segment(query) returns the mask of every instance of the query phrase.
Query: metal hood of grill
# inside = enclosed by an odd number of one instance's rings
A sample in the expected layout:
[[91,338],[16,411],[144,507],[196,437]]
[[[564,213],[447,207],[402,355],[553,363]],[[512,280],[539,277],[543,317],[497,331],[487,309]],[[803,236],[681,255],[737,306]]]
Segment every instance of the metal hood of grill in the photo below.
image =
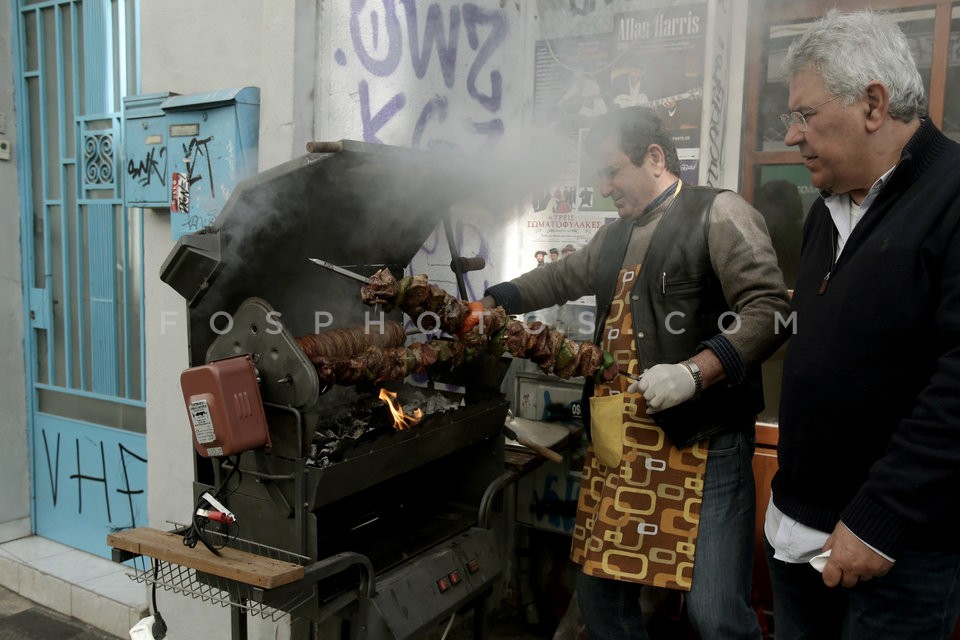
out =
[[326,311],[333,315],[332,327],[361,323],[368,308],[360,303],[358,282],[307,261],[315,256],[369,276],[384,264],[399,272],[407,265],[434,229],[458,202],[483,195],[481,188],[490,189],[490,183],[480,177],[477,167],[454,155],[346,140],[327,144],[342,149],[331,153],[310,153],[240,182],[209,229],[180,238],[161,268],[161,279],[181,294],[191,307],[191,351],[200,354],[216,336],[209,327],[209,317],[219,312],[233,313],[245,299],[257,296],[267,299],[282,315],[282,323],[296,335],[315,332],[315,312]]

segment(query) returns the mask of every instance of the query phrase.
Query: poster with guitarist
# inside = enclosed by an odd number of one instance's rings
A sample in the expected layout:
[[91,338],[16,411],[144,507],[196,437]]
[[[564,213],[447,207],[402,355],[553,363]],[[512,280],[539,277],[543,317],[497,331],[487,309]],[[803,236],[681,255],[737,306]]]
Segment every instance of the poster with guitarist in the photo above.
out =
[[642,105],[656,110],[670,132],[678,151],[682,179],[689,184],[699,184],[701,148],[701,130],[704,107],[705,60],[708,8],[707,1],[686,0],[682,3],[646,2],[647,8],[610,14],[595,26],[600,30],[566,36],[559,35],[537,42],[533,81],[535,122],[554,134],[576,140],[573,151],[561,156],[570,162],[571,174],[558,177],[556,187],[574,186],[576,194],[585,193],[591,197],[576,200],[572,215],[593,215],[617,210],[610,198],[602,198],[598,170],[578,147],[584,136],[595,123],[613,110]]
[[611,99],[614,106],[620,108],[643,105],[656,109],[673,135],[677,148],[699,148],[703,98],[703,69],[707,22],[707,3],[679,4],[654,10],[642,10],[616,14],[613,33],[616,43],[615,61],[611,73]]
[[[612,74],[611,85],[611,99],[614,106],[620,108],[639,106],[646,106],[656,110],[673,136],[678,148],[699,147],[699,132],[702,109],[702,79],[701,74],[688,73],[671,75],[671,81],[666,83],[661,80],[659,88],[648,88],[644,82],[646,72],[643,66],[614,69]],[[699,71],[699,57],[688,65],[690,69]]]

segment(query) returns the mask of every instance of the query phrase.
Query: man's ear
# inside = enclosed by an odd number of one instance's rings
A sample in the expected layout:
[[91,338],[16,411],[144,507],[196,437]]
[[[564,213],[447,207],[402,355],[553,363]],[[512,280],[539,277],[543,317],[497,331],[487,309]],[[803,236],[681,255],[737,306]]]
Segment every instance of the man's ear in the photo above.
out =
[[666,163],[665,154],[661,146],[655,143],[647,147],[647,152],[650,156],[651,160],[655,167],[655,175],[659,175],[666,167]]
[[870,132],[877,131],[889,115],[889,91],[887,87],[879,81],[871,81],[867,86],[865,99],[867,104],[866,123],[867,130]]

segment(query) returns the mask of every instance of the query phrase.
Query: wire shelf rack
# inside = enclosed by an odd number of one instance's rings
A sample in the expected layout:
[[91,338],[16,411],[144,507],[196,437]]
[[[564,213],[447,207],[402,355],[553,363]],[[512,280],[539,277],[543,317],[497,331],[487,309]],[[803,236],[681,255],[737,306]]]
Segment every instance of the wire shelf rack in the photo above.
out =
[[[132,558],[133,573],[128,576],[134,581],[199,600],[227,607],[231,606],[245,611],[250,615],[275,621],[308,602],[313,596],[313,589],[279,590],[282,595],[275,597],[270,590],[265,590],[178,564],[159,560],[142,555]],[[309,558],[283,550],[253,542],[235,538],[227,538],[215,531],[207,530],[203,534],[216,547],[224,546],[285,562],[304,565],[310,562]],[[172,523],[175,530],[182,530],[183,526]]]

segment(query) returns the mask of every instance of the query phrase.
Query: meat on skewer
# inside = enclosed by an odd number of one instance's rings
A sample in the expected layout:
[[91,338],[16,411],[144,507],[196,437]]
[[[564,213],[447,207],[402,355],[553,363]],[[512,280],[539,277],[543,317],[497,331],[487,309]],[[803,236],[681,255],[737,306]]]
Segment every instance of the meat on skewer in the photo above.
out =
[[394,347],[388,348],[370,347],[362,352],[351,357],[321,357],[315,363],[320,381],[326,384],[352,385],[359,384],[379,384],[387,381],[400,379],[439,364],[445,364],[450,367],[454,367],[462,363],[469,355],[465,346],[458,342],[450,340],[436,340],[426,343],[415,343],[408,347]]
[[402,278],[398,281],[386,268],[373,275],[361,289],[361,300],[368,305],[380,304],[390,308],[397,307],[405,312],[425,330],[434,330],[438,318],[441,329],[449,334],[457,335],[460,341],[471,348],[488,350],[497,355],[508,352],[515,357],[529,359],[537,364],[543,372],[563,378],[575,376],[597,376],[604,381],[611,381],[618,373],[618,368],[611,355],[602,351],[597,345],[589,342],[576,342],[567,338],[561,333],[539,322],[529,324],[508,318],[504,308],[484,309],[480,302],[469,303],[455,298],[440,287],[429,283],[426,276],[421,274]]
[[295,338],[298,345],[312,362],[316,363],[320,358],[348,357],[361,353],[369,347],[389,348],[402,346],[406,340],[406,333],[402,324],[394,321],[386,321],[382,326],[382,330],[354,327],[330,330],[320,333],[304,335]]

